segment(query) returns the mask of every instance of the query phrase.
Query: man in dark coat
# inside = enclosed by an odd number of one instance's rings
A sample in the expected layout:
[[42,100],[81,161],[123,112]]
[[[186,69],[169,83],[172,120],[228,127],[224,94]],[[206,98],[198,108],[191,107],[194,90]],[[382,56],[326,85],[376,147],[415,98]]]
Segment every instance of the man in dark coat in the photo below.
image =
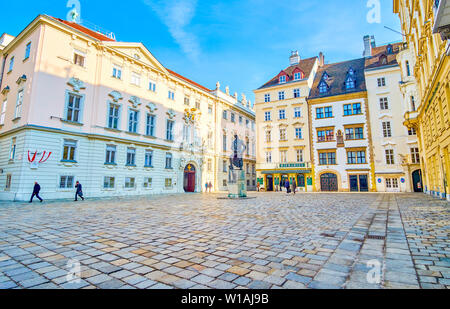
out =
[[43,202],[42,198],[39,195],[39,193],[41,189],[40,184],[39,186],[38,182],[35,182],[35,183],[32,195],[29,203],[32,203],[35,196],[39,199],[41,203]]
[[83,193],[82,190],[82,186],[79,182],[78,180],[76,183],[75,189],[76,187],[75,201],[78,201],[78,196],[84,201]]
[[290,193],[291,189],[290,188],[290,184],[289,180],[286,180],[285,183],[285,187],[287,191],[288,195]]
[[292,190],[294,195],[295,195],[297,186],[296,184],[296,180],[294,179],[292,179]]

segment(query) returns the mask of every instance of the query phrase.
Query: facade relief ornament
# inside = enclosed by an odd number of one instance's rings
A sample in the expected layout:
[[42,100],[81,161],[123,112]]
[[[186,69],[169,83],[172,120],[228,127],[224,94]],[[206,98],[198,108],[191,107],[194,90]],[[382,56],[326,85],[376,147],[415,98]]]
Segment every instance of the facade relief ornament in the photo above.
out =
[[123,99],[123,97],[120,92],[116,91],[112,91],[109,95],[111,97],[112,97],[114,102],[118,102],[118,101]]
[[142,103],[140,99],[141,98],[135,97],[137,96],[132,96],[129,101],[133,106],[133,108],[138,108]]
[[149,109],[149,110],[152,114],[153,113],[157,110],[158,110],[158,109],[154,103],[150,102],[145,106]]
[[75,92],[79,92],[82,89],[86,89],[84,82],[77,78],[72,77],[68,82],[67,84],[71,86]]
[[167,114],[169,117],[169,119],[174,119],[176,117],[176,113],[173,109],[169,109],[167,113]]

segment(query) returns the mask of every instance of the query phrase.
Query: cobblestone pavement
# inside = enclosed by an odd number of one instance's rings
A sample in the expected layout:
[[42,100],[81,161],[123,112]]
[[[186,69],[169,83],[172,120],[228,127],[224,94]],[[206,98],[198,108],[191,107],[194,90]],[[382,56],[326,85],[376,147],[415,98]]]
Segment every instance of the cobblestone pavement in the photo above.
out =
[[[0,204],[0,288],[152,288],[207,288],[222,289],[245,288],[256,289],[279,288],[291,289],[314,288],[450,288],[450,252],[449,243],[450,221],[449,204],[420,194],[299,194],[294,197],[279,193],[261,193],[254,199],[240,201],[220,200],[218,195],[187,195],[161,196],[146,198],[98,200],[75,203],[64,202],[25,204]],[[70,281],[69,270],[76,271],[77,260],[80,264],[81,281]],[[366,277],[375,278],[378,265],[381,273],[379,283],[369,283]]]

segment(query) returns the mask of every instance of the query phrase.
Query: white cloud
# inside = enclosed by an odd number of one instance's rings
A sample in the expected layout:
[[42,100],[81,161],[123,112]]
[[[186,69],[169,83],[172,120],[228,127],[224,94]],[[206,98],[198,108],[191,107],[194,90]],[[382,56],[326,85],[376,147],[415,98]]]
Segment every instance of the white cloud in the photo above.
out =
[[193,61],[197,61],[201,52],[199,43],[197,38],[193,33],[186,30],[186,28],[191,22],[195,15],[197,4],[197,0],[143,0],[145,4],[151,8],[156,13],[163,23],[167,26],[170,33],[175,40],[180,46],[184,53]]

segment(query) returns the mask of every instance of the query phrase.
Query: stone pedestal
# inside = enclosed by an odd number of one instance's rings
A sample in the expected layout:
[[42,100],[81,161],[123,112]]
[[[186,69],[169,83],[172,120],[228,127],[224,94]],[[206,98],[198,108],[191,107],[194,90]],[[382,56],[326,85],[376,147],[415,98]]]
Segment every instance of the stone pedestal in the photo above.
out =
[[244,170],[230,170],[229,175],[229,179],[228,188],[229,192],[228,197],[231,198],[246,198],[247,196],[247,190],[246,183],[245,174]]

